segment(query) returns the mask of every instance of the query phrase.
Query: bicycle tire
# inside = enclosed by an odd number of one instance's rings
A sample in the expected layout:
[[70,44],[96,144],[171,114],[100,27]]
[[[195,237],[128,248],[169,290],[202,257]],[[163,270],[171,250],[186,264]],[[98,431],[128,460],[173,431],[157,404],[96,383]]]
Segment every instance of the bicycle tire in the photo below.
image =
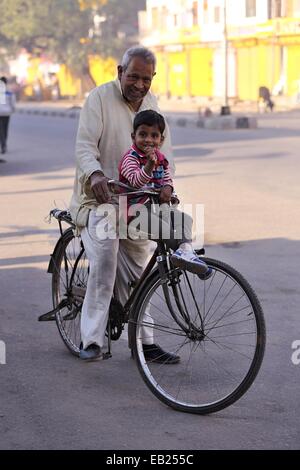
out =
[[84,249],[79,238],[74,236],[73,230],[70,228],[64,232],[59,241],[52,259],[52,296],[54,309],[58,307],[63,299],[68,300],[67,305],[63,305],[56,313],[55,317],[57,328],[64,343],[70,352],[75,356],[79,356],[81,339],[80,332],[80,327],[81,307],[84,295],[82,295],[82,300],[75,292],[75,290],[84,292],[86,285],[88,274],[88,265]]
[[[174,341],[169,338],[177,335],[177,342],[181,335],[183,347],[173,348],[172,352],[184,355],[190,346],[189,364],[185,358],[181,357],[180,363],[176,365],[153,364],[146,361],[142,347],[141,328],[146,323],[149,328],[149,317],[144,320],[149,311],[145,314],[147,306],[151,309],[151,300],[156,290],[162,289],[162,281],[157,270],[146,280],[135,309],[131,321],[133,344],[133,352],[139,370],[146,385],[157,398],[167,405],[179,411],[200,414],[207,414],[219,411],[231,405],[243,396],[252,384],[260,368],[264,355],[266,336],[263,312],[257,296],[250,285],[239,272],[227,264],[213,259],[201,257],[213,270],[213,276],[206,281],[202,281],[196,276],[197,288],[194,292],[199,295],[199,285],[206,294],[208,303],[208,294],[213,282],[221,292],[225,283],[232,284],[231,293],[240,290],[243,297],[248,300],[249,305],[242,306],[242,300],[234,301],[234,311],[221,315],[218,320],[213,319],[218,309],[206,316],[209,334],[196,345],[196,340],[189,340],[193,347],[188,344],[187,337],[175,322],[171,323],[173,331],[167,331],[167,326],[163,324],[161,318],[166,322],[173,322],[167,303],[160,314],[158,308],[151,311],[154,335],[160,333],[160,342],[164,333],[167,340],[161,346],[169,352]],[[236,385],[229,386],[230,379],[226,374],[230,372],[224,366],[240,368],[240,371],[234,370],[235,374],[241,375],[241,379],[237,379]],[[205,366],[209,365],[208,353],[213,351],[215,358],[211,362],[215,370],[206,370]],[[217,330],[227,332],[224,336],[212,336],[213,327]],[[240,319],[235,321],[236,325],[228,323],[220,324],[227,317],[232,322],[236,315]],[[191,401],[186,401],[189,394],[193,397],[198,395],[204,398]],[[255,327],[255,332],[246,330],[250,321]],[[193,388],[199,375],[198,390],[187,390]],[[192,370],[191,362],[196,364],[193,373],[183,367],[188,367]],[[218,374],[223,375],[224,384],[218,382]],[[249,351],[253,351],[247,366],[246,361]],[[194,276],[181,270],[181,276]],[[229,302],[229,295],[223,294],[224,301]],[[221,387],[228,388],[229,392],[221,393]],[[158,294],[159,302],[165,301],[162,295]],[[155,323],[153,315],[159,319],[160,323]],[[177,395],[170,389],[174,386],[177,390]],[[238,357],[232,361],[234,350]],[[205,303],[200,306],[205,314]],[[175,386],[175,380],[181,380],[180,384]],[[211,382],[212,391],[207,391]],[[237,341],[239,327],[241,331]],[[217,344],[221,350],[222,354],[218,351]],[[229,347],[232,340],[234,346]],[[239,345],[239,341],[247,341]],[[225,279],[222,285],[222,275]],[[196,352],[200,358],[195,358]],[[248,334],[247,339],[242,338]],[[246,343],[252,341],[253,345]],[[185,396],[183,400],[180,395]]]

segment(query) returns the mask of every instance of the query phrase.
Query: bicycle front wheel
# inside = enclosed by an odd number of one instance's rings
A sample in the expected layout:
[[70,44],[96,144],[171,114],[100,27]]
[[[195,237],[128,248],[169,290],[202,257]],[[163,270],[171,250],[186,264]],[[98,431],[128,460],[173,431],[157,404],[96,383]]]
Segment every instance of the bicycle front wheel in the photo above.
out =
[[[156,397],[166,404],[180,411],[202,414],[216,412],[232,404],[244,394],[253,382],[259,370],[263,358],[265,345],[265,327],[262,309],[253,290],[246,280],[235,270],[228,265],[213,259],[203,258],[213,271],[213,275],[206,281],[202,281],[197,275],[180,270],[175,271],[179,274],[171,281],[162,280],[157,272],[151,276],[142,293],[133,318],[133,349],[139,370],[146,384]],[[144,335],[153,336],[153,342],[165,350],[180,356],[180,362],[176,364],[162,364],[146,361],[143,350]]]
[[59,332],[64,343],[72,354],[79,356],[81,338],[80,329],[81,309],[86,289],[88,274],[88,262],[85,251],[80,238],[74,236],[72,229],[68,229],[63,235],[60,240],[55,254],[52,260],[53,267],[52,286],[53,306],[58,309],[56,316],[56,322]]

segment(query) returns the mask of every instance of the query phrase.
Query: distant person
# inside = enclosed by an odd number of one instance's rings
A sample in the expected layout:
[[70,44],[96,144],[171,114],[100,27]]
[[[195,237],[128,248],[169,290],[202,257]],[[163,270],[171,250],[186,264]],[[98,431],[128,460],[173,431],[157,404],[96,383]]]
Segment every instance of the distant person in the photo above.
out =
[[33,86],[34,100],[37,101],[42,101],[43,97],[41,84],[39,80],[38,79],[34,82]]
[[271,98],[271,94],[269,88],[265,86],[261,86],[260,88],[259,86],[259,98],[265,105],[267,110],[269,108],[272,113],[274,107],[274,103]]
[[6,153],[7,149],[7,143],[9,123],[11,114],[15,111],[15,96],[12,92],[7,89],[7,81],[6,77],[1,77],[0,80],[0,145],[2,154]]

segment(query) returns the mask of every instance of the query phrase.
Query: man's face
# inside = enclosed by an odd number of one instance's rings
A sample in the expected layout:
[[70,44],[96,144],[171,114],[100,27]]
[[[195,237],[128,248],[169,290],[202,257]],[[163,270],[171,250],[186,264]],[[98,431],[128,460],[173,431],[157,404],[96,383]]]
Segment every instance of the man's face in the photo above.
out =
[[123,71],[122,66],[118,66],[118,77],[120,81],[123,94],[127,101],[131,103],[137,103],[141,102],[144,97],[147,93],[151,85],[152,80],[155,73],[153,64],[149,64],[139,57],[134,57],[130,62],[126,70]]

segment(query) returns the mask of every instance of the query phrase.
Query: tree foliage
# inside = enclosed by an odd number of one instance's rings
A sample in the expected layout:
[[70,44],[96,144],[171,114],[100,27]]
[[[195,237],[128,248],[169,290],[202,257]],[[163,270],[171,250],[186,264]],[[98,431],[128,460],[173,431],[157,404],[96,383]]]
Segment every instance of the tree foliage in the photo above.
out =
[[[118,57],[132,41],[137,31],[137,10],[145,8],[145,0],[20,0],[0,0],[0,56],[3,51],[13,52],[20,48],[24,48],[34,55],[45,53],[55,60],[67,64],[75,71],[84,71],[87,66],[87,58],[90,53],[99,53],[103,55],[113,55]],[[95,26],[95,16],[102,19],[96,28]]]
[[102,48],[102,54],[117,56],[121,55],[128,46],[138,42],[138,22],[137,11],[145,9],[145,0],[108,0],[101,10],[106,20],[103,24],[101,34],[101,38],[98,42],[98,47]]

